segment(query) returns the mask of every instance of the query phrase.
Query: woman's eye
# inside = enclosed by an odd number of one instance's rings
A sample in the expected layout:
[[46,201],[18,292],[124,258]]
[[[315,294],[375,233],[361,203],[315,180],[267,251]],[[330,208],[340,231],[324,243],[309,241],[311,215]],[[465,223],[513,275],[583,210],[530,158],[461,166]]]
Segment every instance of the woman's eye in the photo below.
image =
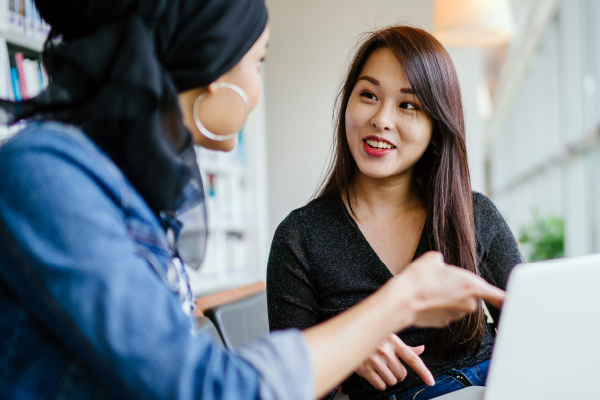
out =
[[361,95],[359,96],[364,97],[370,100],[377,100],[377,98],[373,93],[369,92],[363,92],[359,94]]
[[400,108],[406,109],[409,110],[418,110],[419,108],[412,103],[407,102],[403,102],[400,104]]

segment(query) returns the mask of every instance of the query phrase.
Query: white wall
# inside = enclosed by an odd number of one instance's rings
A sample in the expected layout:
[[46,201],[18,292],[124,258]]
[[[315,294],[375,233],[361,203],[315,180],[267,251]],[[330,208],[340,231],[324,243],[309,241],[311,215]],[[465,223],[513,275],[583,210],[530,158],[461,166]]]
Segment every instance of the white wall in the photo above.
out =
[[473,190],[486,194],[486,190],[485,149],[485,129],[484,120],[482,119],[478,94],[478,87],[482,82],[484,78],[484,55],[482,49],[475,47],[449,47],[447,49],[453,61],[460,82],[463,105],[463,111],[465,115],[467,150],[469,169],[471,181],[471,186]]
[[265,84],[269,201],[269,225],[271,234],[290,211],[306,204],[315,190],[327,163],[333,136],[332,121],[333,103],[349,60],[349,56],[361,33],[395,23],[404,23],[430,30],[433,0],[408,1],[402,0],[267,0],[270,16],[271,40],[265,66]]
[[[600,45],[599,13],[589,11],[600,6],[595,0],[561,0],[556,15],[544,31],[535,54],[527,68],[526,74],[504,122],[501,132],[493,142],[490,154],[490,186],[496,203],[507,219],[513,231],[518,232],[533,220],[532,209],[538,209],[542,218],[553,214],[563,217],[565,222],[565,254],[570,257],[600,251],[600,203],[598,199],[600,188],[599,170],[600,160],[600,133],[595,105],[600,97],[595,82],[600,80],[600,59],[595,58]],[[594,28],[597,42],[592,40]]]

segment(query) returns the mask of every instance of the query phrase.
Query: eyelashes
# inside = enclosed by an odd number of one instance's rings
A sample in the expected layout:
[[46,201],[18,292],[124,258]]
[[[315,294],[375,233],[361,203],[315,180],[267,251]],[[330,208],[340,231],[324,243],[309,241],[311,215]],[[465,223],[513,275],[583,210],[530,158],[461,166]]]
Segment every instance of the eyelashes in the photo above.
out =
[[399,107],[408,110],[419,110],[421,109],[414,104],[415,103],[407,102],[402,102]]
[[[399,104],[399,108],[411,111],[418,111],[422,109],[414,103],[408,101],[404,101]],[[378,100],[377,96],[373,93],[368,91],[363,91],[358,95],[364,98],[369,100],[376,101]]]
[[366,98],[370,100],[377,100],[377,97],[373,93],[366,91],[360,93],[360,96]]

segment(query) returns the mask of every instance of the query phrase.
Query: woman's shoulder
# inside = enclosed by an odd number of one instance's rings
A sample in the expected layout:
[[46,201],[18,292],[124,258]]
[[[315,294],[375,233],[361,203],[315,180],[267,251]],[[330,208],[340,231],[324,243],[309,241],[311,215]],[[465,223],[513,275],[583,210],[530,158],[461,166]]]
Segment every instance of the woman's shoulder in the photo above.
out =
[[483,248],[489,247],[493,239],[499,237],[504,237],[514,243],[514,236],[504,218],[492,200],[483,194],[477,192],[473,192],[473,203],[475,218],[475,224],[477,240]]
[[310,233],[316,233],[322,230],[326,227],[330,228],[339,224],[341,215],[343,215],[343,211],[340,201],[336,198],[318,198],[311,201],[304,206],[291,211],[279,225],[275,234],[277,236],[286,236],[298,234],[306,235]]
[[480,192],[472,191],[473,199],[473,207],[476,219],[477,220],[482,220],[486,221],[491,220],[496,220],[502,217],[499,211],[496,206],[490,198]]
[[280,226],[284,225],[299,224],[309,227],[316,225],[322,225],[324,220],[329,220],[338,217],[340,212],[340,201],[336,198],[318,198],[311,201],[305,205],[290,212],[285,219],[281,222]]
[[31,148],[59,148],[69,143],[77,143],[75,137],[84,133],[79,128],[57,121],[37,121],[30,122],[2,146],[2,152],[18,150],[23,150]]
[[61,161],[80,164],[88,164],[92,161],[106,163],[109,159],[80,128],[56,121],[40,121],[30,123],[12,138],[7,141],[0,149],[1,158],[7,162],[16,158],[26,166],[29,159],[28,154],[45,155],[44,159],[48,162],[55,161],[58,165]]
[[[119,197],[126,183],[124,176],[120,170],[104,152],[98,148],[95,144],[80,128],[55,121],[31,122],[22,130],[0,147],[0,168],[5,176],[10,177],[21,186],[28,189],[32,184],[30,179],[17,179],[21,176],[40,176],[51,173],[51,179],[46,179],[42,182],[48,190],[52,191],[55,186],[60,186],[63,182],[77,180],[80,186],[77,190],[95,186],[102,186],[104,192],[114,197]],[[35,190],[43,190],[37,186]]]

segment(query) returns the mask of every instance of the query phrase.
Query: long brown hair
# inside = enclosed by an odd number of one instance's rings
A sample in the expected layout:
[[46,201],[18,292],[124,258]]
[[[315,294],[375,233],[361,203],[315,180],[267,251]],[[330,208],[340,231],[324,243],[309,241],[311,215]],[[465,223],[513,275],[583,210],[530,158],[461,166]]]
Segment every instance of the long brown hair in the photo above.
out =
[[[350,96],[364,65],[375,50],[388,47],[398,60],[425,112],[432,121],[432,142],[414,168],[412,182],[427,211],[425,228],[431,248],[444,254],[445,262],[478,274],[476,249],[473,204],[466,150],[465,127],[459,81],[449,54],[433,36],[423,30],[406,26],[393,26],[369,34],[356,53],[349,67],[346,79],[338,95],[337,101],[335,149],[327,175],[318,190],[316,198],[344,197],[352,213],[353,185],[357,165],[350,152],[346,136],[345,115]],[[442,330],[440,351],[449,356],[479,351],[483,335],[484,317],[481,305],[476,312]]]

